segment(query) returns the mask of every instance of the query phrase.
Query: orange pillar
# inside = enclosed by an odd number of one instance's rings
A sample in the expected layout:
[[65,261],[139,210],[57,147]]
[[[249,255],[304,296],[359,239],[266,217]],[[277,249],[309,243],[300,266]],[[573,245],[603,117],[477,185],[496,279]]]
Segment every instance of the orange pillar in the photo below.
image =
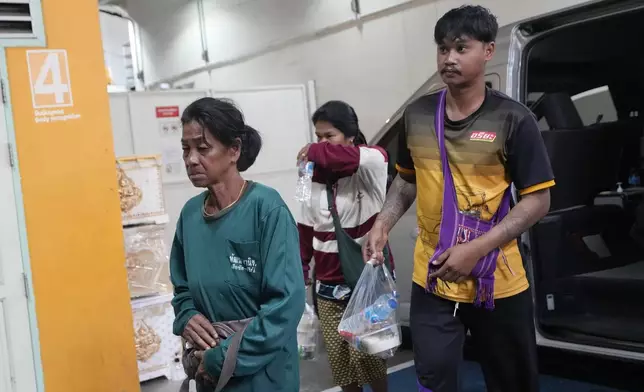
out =
[[[124,260],[124,253],[115,168],[112,133],[97,1],[79,0],[42,0],[47,48],[7,49],[8,72],[26,219],[27,237],[31,260],[45,388],[47,392],[139,392],[130,304]],[[27,54],[30,49],[48,49],[65,51]],[[35,85],[37,95],[33,101],[31,92]],[[38,75],[46,77],[38,85]],[[57,108],[41,108],[50,104]]]

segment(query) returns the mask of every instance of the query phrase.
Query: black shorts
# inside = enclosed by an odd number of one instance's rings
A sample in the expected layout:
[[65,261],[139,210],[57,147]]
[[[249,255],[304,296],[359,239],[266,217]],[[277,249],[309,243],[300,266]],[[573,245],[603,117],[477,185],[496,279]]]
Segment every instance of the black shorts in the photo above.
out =
[[533,304],[529,289],[510,298],[496,299],[494,311],[477,308],[470,304],[460,303],[455,315],[456,303],[428,293],[421,286],[414,284],[412,289],[410,323],[419,391],[444,392],[460,392],[459,379],[459,366],[463,358],[463,348],[467,331],[469,330],[482,367],[488,392],[538,392],[538,368],[535,332],[533,318]]

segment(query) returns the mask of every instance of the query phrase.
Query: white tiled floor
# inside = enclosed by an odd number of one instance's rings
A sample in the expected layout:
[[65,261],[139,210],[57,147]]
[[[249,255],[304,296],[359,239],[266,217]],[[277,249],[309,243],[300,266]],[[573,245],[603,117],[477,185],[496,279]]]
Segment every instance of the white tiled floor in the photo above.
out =
[[[300,366],[301,380],[301,385],[300,392],[320,392],[330,388],[334,387],[330,370],[327,361],[326,355],[322,354],[319,358],[314,361],[303,361]],[[181,383],[171,382],[164,379],[159,379],[143,383],[141,387],[141,392],[177,392]],[[412,351],[400,351],[394,358],[389,361],[389,366],[395,366],[413,359]]]

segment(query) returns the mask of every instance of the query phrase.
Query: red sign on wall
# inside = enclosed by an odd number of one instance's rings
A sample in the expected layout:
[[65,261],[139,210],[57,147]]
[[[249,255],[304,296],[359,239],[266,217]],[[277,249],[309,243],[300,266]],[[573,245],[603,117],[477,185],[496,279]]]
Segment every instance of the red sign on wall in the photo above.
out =
[[159,106],[161,107],[156,107],[156,117],[159,118],[170,118],[179,117],[179,107],[177,106]]

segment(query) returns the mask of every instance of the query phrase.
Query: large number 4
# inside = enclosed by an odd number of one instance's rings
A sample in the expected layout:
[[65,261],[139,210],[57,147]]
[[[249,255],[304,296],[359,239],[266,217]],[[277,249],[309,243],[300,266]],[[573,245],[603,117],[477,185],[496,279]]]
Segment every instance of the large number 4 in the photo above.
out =
[[[43,64],[40,69],[34,84],[34,94],[39,95],[54,95],[56,104],[65,104],[65,94],[70,92],[69,84],[63,82],[63,79],[61,71],[61,63],[59,57],[60,53],[55,52],[47,54],[47,55]],[[48,79],[50,75],[52,79]]]

